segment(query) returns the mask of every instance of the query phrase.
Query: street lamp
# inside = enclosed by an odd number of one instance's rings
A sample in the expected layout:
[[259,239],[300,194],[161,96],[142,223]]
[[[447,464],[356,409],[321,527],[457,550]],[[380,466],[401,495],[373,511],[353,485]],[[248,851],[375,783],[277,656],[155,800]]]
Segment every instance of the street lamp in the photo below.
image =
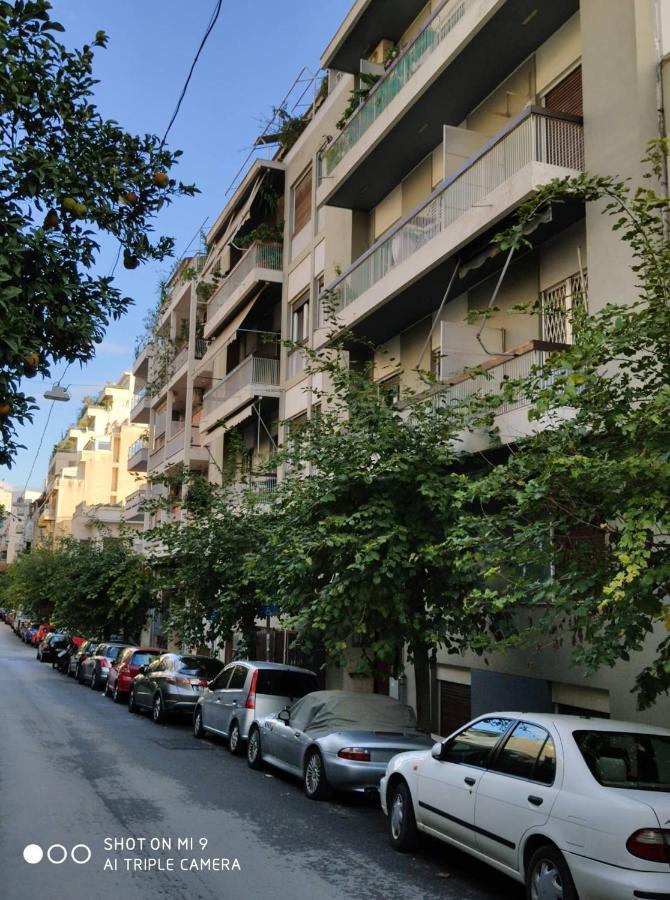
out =
[[58,384],[52,386],[52,388],[44,393],[44,398],[48,400],[66,402],[71,399],[67,389]]

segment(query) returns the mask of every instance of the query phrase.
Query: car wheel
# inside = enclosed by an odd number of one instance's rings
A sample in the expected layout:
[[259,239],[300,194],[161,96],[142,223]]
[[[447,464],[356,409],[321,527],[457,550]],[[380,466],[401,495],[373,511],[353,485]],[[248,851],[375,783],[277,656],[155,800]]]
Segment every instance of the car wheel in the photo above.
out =
[[550,845],[545,845],[537,849],[531,859],[527,869],[526,886],[526,892],[527,900],[579,900],[567,863],[558,849]]
[[162,697],[160,693],[156,693],[153,700],[152,709],[152,715],[153,721],[157,724],[161,724],[165,722],[166,718]]
[[118,688],[118,679],[112,693],[112,698],[114,702],[118,704],[122,702],[123,698]]
[[242,741],[240,733],[239,724],[237,721],[233,721],[230,728],[228,742],[228,748],[232,755],[239,756],[242,752]]
[[110,696],[109,687],[109,680],[107,680],[104,687],[104,691],[103,692],[106,697]]
[[260,730],[257,726],[253,726],[250,730],[247,746],[247,761],[250,768],[257,770],[263,767]]
[[305,761],[303,783],[304,793],[309,799],[318,800],[326,799],[329,795],[330,791],[325,772],[322,756],[318,750],[313,750],[309,752]]
[[389,815],[388,819],[390,844],[399,852],[409,852],[415,849],[418,838],[418,834],[411,795],[408,786],[404,781],[399,781],[392,787],[389,798]]
[[193,726],[193,730],[195,738],[203,738],[205,735],[205,730],[203,726],[202,715],[202,711],[200,707],[198,707],[195,712]]
[[135,693],[134,688],[131,688],[128,699],[128,709],[129,713],[138,713],[139,709],[136,703]]
[[80,685],[84,685],[84,677],[83,672],[81,667],[79,667],[77,671],[77,680]]

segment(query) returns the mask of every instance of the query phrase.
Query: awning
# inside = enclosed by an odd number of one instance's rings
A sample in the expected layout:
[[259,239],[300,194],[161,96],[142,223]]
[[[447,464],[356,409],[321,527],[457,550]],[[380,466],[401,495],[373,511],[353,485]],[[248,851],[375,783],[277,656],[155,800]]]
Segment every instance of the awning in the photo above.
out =
[[253,402],[252,403],[234,415],[224,421],[226,430],[230,430],[250,418],[251,418],[254,413],[255,409]]
[[222,348],[235,339],[238,330],[242,325],[244,321],[250,313],[256,301],[256,295],[251,299],[234,315],[217,335],[215,339],[217,344],[220,344]]
[[231,219],[223,237],[217,239],[216,244],[223,247],[233,239],[237,233],[249,219],[251,215],[251,209],[266,174],[264,171],[257,179],[251,188],[247,199],[238,212],[232,215]]

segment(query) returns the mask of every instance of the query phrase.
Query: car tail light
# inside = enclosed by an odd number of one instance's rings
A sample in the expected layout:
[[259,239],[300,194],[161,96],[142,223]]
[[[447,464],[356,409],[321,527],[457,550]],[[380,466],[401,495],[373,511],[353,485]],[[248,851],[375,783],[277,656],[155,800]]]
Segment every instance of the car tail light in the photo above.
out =
[[356,747],[347,747],[349,748],[344,748],[338,751],[338,757],[349,760],[365,762],[370,761],[370,754],[367,749]]
[[632,855],[645,860],[662,863],[670,863],[670,829],[641,829],[631,835],[626,844],[627,849]]
[[207,687],[209,683],[207,679],[201,678],[193,681],[192,684],[196,686],[203,687]]
[[174,683],[178,686],[183,687],[191,687],[192,683],[191,679],[183,676],[176,676]]
[[248,709],[255,710],[256,704],[256,689],[258,678],[258,668],[253,673],[249,691],[245,703],[245,708]]

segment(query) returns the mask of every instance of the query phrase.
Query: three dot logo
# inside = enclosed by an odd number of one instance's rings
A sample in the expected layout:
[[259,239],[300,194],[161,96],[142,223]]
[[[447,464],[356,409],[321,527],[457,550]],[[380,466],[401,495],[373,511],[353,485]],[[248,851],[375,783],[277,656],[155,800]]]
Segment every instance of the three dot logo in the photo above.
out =
[[[69,858],[76,864],[81,865],[88,863],[92,855],[91,848],[84,844],[75,844],[69,852],[64,845],[58,844],[51,844],[46,851],[47,860],[52,864],[59,865],[63,863]],[[44,857],[44,851],[41,846],[34,844],[28,844],[23,851],[23,857],[26,863],[33,865],[40,863]]]

